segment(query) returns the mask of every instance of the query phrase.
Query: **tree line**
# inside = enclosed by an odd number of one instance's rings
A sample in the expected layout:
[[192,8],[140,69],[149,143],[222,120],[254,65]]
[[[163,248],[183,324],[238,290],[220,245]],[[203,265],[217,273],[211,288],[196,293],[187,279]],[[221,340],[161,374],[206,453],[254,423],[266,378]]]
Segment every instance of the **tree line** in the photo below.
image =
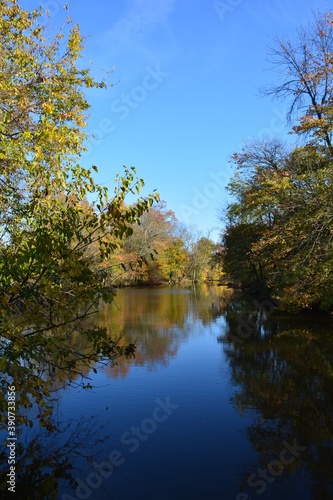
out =
[[140,221],[132,226],[132,234],[126,238],[108,261],[107,266],[112,261],[115,272],[110,274],[111,282],[117,285],[144,285],[173,284],[195,284],[199,282],[218,282],[221,275],[221,263],[218,258],[220,247],[207,237],[200,236],[196,231],[190,230],[183,224],[178,221],[173,211],[169,210],[164,201],[159,201],[140,217]]
[[224,214],[226,225],[222,240],[224,270],[239,283],[253,290],[264,291],[276,300],[280,308],[296,311],[306,308],[332,309],[333,305],[333,148],[332,141],[333,119],[333,14],[315,15],[314,21],[305,28],[301,28],[293,40],[276,38],[270,52],[270,58],[278,77],[275,84],[262,90],[262,94],[285,100],[289,106],[288,121],[291,125],[291,140],[284,141],[280,138],[249,142],[231,158],[236,170],[227,188],[232,200]]

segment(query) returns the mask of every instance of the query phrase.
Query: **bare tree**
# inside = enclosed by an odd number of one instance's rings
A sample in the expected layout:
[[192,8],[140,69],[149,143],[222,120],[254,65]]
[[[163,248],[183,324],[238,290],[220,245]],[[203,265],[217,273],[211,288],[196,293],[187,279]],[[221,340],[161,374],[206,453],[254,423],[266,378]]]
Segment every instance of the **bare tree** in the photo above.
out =
[[328,147],[330,155],[333,155],[332,137],[333,119],[333,13],[323,14],[316,13],[314,17],[314,22],[306,27],[302,27],[298,32],[295,41],[278,37],[274,38],[274,43],[269,52],[269,59],[280,76],[280,82],[260,90],[262,94],[282,99],[292,99],[287,117],[290,122],[296,115],[300,121],[300,125],[294,127],[294,131],[299,134],[308,133]]

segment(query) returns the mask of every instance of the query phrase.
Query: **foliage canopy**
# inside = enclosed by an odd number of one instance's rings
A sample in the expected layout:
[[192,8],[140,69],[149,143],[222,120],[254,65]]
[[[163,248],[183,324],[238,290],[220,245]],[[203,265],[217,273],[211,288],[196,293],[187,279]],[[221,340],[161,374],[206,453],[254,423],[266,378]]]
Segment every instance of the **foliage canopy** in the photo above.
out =
[[333,309],[333,276],[332,272],[333,256],[333,209],[332,200],[333,178],[332,120],[333,44],[333,17],[329,14],[315,16],[314,23],[300,30],[295,40],[276,39],[270,54],[276,68],[281,69],[281,81],[264,92],[278,98],[289,99],[290,105],[289,119],[296,115],[297,120],[292,132],[304,142],[291,149],[277,139],[250,143],[233,156],[236,172],[228,187],[234,201],[229,205],[227,212],[228,225],[223,240],[225,251],[225,266],[230,275],[240,282],[268,289],[280,302],[280,307],[292,310],[316,307]]
[[[138,199],[134,205],[126,205],[125,198],[128,193],[139,194],[144,182],[136,176],[134,167],[124,169],[124,174],[116,176],[113,196],[109,199],[108,190],[95,184],[92,173],[96,168],[87,169],[82,166],[80,157],[84,150],[86,115],[89,105],[85,96],[86,89],[108,87],[104,81],[98,81],[78,61],[83,49],[83,41],[79,28],[69,20],[51,41],[47,36],[42,8],[29,12],[20,7],[16,0],[0,0],[0,218],[0,357],[2,406],[8,383],[16,386],[19,404],[29,407],[34,399],[40,406],[40,423],[48,426],[51,407],[44,400],[50,393],[55,372],[64,371],[76,376],[81,373],[83,364],[102,358],[114,359],[121,354],[133,354],[133,346],[119,347],[106,330],[85,326],[85,318],[97,310],[101,300],[110,302],[114,294],[109,281],[109,269],[104,260],[119,246],[123,238],[132,233],[132,226],[159,197],[156,193]],[[86,352],[76,352],[72,338],[76,331],[87,338]],[[88,204],[87,196],[96,201]]]

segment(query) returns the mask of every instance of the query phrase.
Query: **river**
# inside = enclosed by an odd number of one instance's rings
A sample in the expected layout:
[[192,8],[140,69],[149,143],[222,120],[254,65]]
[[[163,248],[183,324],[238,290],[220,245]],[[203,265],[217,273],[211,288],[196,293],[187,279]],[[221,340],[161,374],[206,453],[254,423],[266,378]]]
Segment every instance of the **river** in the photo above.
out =
[[[214,286],[200,286],[193,288],[132,288],[119,290],[113,304],[103,307],[95,321],[111,330],[116,337],[122,334],[124,343],[137,342],[135,359],[120,359],[116,366],[107,365],[95,373],[92,366],[89,376],[92,389],[69,387],[60,391],[55,413],[61,432],[54,435],[25,433],[24,439],[34,443],[31,453],[33,460],[40,459],[41,475],[35,475],[25,491],[45,492],[44,498],[113,500],[175,500],[326,499],[333,498],[333,352],[332,321],[327,315],[311,313],[295,315],[274,312],[272,303],[238,296],[230,289]],[[51,461],[60,463],[55,475]]]

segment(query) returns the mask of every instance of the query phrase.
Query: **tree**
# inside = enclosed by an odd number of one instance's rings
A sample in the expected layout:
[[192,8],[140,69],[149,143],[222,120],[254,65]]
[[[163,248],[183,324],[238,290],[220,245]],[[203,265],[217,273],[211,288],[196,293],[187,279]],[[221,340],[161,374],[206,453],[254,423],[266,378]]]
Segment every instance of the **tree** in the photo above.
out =
[[270,147],[267,143],[260,145],[247,145],[242,152],[234,157],[237,162],[237,172],[228,187],[235,198],[234,203],[230,204],[227,212],[228,222],[226,231],[223,238],[225,270],[238,281],[249,284],[253,282],[263,288],[267,287],[280,301],[280,306],[293,310],[321,305],[324,309],[332,307],[331,295],[328,291],[333,289],[333,284],[330,271],[332,260],[332,216],[333,210],[331,194],[333,180],[331,162],[315,147],[310,145],[282,153],[282,149],[267,162],[267,150],[278,152],[274,141]]
[[185,247],[184,243],[180,237],[176,237],[173,241],[168,247],[165,251],[166,268],[166,275],[167,275],[169,284],[175,283],[179,283],[183,280],[186,275],[186,269],[188,265],[189,261],[189,257],[188,252]]
[[300,124],[294,126],[294,131],[298,134],[309,134],[313,142],[323,144],[332,158],[333,153],[332,138],[333,116],[333,16],[331,12],[323,15],[318,14],[314,16],[314,22],[305,28],[301,27],[294,42],[277,37],[274,44],[270,50],[270,56],[276,70],[280,70],[281,82],[270,87],[263,89],[264,94],[279,98],[292,100],[288,115],[290,121],[295,114],[300,117]]
[[264,284],[263,267],[263,259],[253,249],[254,243],[259,240],[262,235],[262,227],[254,223],[240,223],[235,225],[229,225],[223,236],[222,244],[224,249],[223,256],[223,269],[230,277],[243,286],[250,287],[255,290],[262,288]]
[[[110,200],[106,188],[95,185],[91,170],[83,168],[80,164],[80,156],[84,149],[86,113],[89,106],[84,93],[88,88],[107,88],[107,83],[94,80],[88,69],[77,63],[83,48],[83,40],[78,26],[69,23],[51,41],[46,39],[42,8],[29,12],[20,7],[16,0],[0,0],[0,164],[1,168],[0,179],[0,365],[2,373],[2,406],[9,382],[17,388],[17,403],[29,407],[34,399],[40,406],[40,422],[49,426],[50,405],[45,404],[44,398],[50,396],[53,371],[59,369],[75,374],[80,363],[107,357],[113,359],[121,353],[132,354],[132,347],[120,349],[105,329],[85,328],[84,319],[98,309],[101,300],[111,301],[114,293],[107,285],[108,271],[102,261],[117,248],[124,236],[131,234],[133,225],[159,196],[154,194],[138,199],[135,205],[125,205],[125,198],[128,192],[139,194],[144,180],[136,178],[135,167],[125,168],[123,175],[117,175],[114,195]],[[77,353],[71,348],[70,337],[75,330],[85,335],[92,347],[88,355]],[[95,200],[92,204],[82,202],[87,194]]]
[[[234,199],[227,209],[227,229],[224,237],[226,266],[231,274],[237,276],[249,270],[255,260],[261,268],[260,279],[280,301],[280,307],[295,310],[320,306],[325,309],[333,308],[332,292],[333,288],[332,266],[333,258],[333,217],[332,194],[333,180],[332,131],[333,35],[332,14],[316,15],[314,24],[300,31],[295,42],[277,39],[271,51],[272,60],[278,68],[282,68],[282,82],[267,89],[265,93],[280,98],[291,99],[289,120],[296,114],[299,121],[293,128],[294,133],[306,139],[303,145],[288,149],[278,141],[247,144],[241,151],[233,156],[236,172],[228,188]],[[259,273],[253,267],[254,275]]]
[[[119,256],[126,270],[125,276],[121,278],[131,283],[141,284],[145,283],[154,284],[165,282],[178,282],[184,277],[184,270],[187,254],[182,240],[177,233],[178,222],[173,212],[167,208],[165,201],[161,201],[155,205],[148,211],[142,215],[139,221],[132,226],[133,234],[125,240]],[[136,264],[132,263],[136,260]]]
[[228,186],[228,190],[233,198],[233,202],[229,204],[226,211],[227,227],[222,240],[222,245],[224,249],[224,270],[234,279],[241,284],[249,286],[257,290],[265,288],[267,280],[266,270],[267,264],[263,250],[257,250],[256,245],[270,232],[281,216],[280,202],[277,198],[276,188],[282,186],[286,173],[286,163],[287,151],[285,145],[277,140],[248,143],[239,153],[234,154],[232,158],[236,167],[236,172]]
[[192,242],[191,247],[189,253],[189,264],[187,270],[187,274],[191,279],[193,283],[200,281],[205,281],[211,276],[210,272],[212,271],[213,265],[213,252],[215,248],[215,244],[209,239],[205,237],[200,237],[197,241]]

